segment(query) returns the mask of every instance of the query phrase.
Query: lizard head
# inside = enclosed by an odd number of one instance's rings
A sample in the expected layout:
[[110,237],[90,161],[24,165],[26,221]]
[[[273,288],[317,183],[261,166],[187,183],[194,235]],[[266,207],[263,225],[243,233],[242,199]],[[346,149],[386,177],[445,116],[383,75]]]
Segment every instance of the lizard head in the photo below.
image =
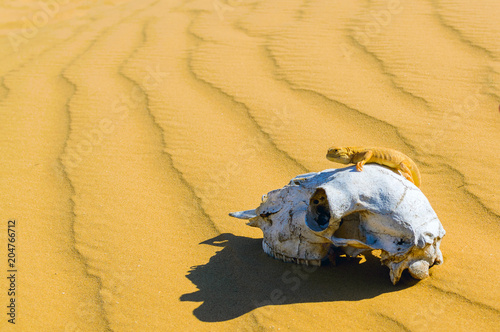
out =
[[344,147],[331,147],[328,151],[327,155],[326,156],[328,160],[344,164],[349,164],[351,161],[351,157],[349,149]]

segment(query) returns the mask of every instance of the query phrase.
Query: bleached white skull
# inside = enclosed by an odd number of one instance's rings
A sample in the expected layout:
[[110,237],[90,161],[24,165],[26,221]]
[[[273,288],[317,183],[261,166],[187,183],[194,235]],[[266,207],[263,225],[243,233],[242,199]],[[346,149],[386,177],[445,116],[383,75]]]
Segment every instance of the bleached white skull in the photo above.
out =
[[384,167],[377,165],[366,165],[361,173],[353,167],[306,174],[295,177],[288,185],[264,195],[262,204],[257,209],[232,213],[231,216],[243,219],[249,219],[248,225],[261,228],[263,232],[263,249],[269,255],[282,260],[303,264],[320,265],[322,260],[326,257],[331,246],[340,247],[348,256],[355,256],[367,250],[381,250],[381,263],[389,267],[391,280],[395,285],[399,280],[404,269],[408,268],[413,278],[422,279],[428,276],[429,267],[443,261],[439,246],[445,231],[427,199],[417,187],[403,177]]

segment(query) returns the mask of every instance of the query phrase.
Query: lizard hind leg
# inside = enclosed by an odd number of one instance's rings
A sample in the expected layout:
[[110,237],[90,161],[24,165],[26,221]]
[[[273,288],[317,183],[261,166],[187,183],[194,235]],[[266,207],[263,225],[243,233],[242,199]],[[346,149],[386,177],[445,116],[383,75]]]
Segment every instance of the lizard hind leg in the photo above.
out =
[[403,176],[411,182],[415,184],[414,180],[412,176],[411,170],[403,163],[400,163],[398,167],[398,169]]

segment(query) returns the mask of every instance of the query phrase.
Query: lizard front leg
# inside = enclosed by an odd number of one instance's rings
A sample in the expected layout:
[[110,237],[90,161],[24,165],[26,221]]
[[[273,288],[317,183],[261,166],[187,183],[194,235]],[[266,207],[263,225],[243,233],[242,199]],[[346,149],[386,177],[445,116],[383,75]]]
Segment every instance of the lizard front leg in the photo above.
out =
[[356,163],[356,167],[357,171],[362,171],[363,167],[364,164],[370,160],[373,155],[373,153],[371,150],[368,150],[362,155],[362,159]]

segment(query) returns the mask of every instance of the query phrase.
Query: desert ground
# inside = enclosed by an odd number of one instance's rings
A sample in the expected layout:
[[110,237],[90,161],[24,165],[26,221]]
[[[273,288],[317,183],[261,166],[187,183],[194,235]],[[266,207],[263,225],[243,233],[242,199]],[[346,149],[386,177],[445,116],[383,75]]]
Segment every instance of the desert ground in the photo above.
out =
[[[0,330],[5,331],[363,331],[495,331],[500,327],[500,30],[498,1],[435,0],[429,1],[202,0],[194,1],[128,0],[74,1],[62,0],[4,1],[0,2],[0,268]],[[285,185],[296,175],[345,166],[324,158],[329,146],[383,146],[401,151],[416,161],[422,176],[422,189],[447,232],[441,245],[445,263],[431,268],[429,278],[417,282],[407,274],[393,287],[386,268],[371,254],[315,270],[269,258],[261,248],[262,232],[227,214],[259,206],[263,194]],[[284,282],[284,276],[296,278],[293,284]]]

